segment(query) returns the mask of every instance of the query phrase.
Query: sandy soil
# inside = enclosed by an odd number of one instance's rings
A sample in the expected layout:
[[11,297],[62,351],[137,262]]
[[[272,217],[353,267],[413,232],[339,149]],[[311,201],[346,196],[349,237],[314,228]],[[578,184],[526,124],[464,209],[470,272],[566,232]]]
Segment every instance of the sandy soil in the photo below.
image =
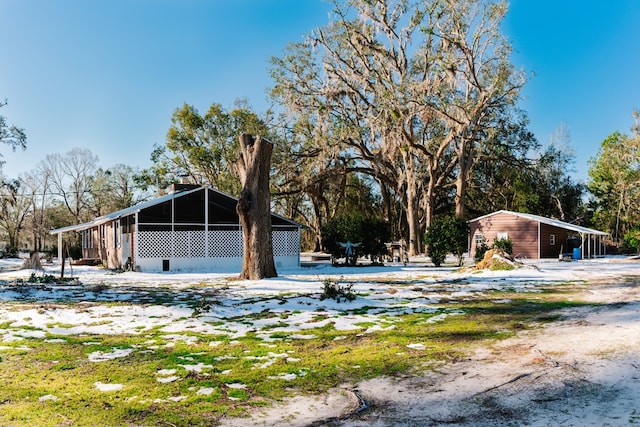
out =
[[[379,378],[334,390],[324,395],[311,397],[299,396],[277,407],[256,412],[251,419],[227,419],[223,424],[230,426],[258,425],[273,426],[477,426],[615,426],[640,424],[640,281],[628,280],[592,282],[582,289],[580,299],[603,305],[562,311],[563,320],[544,327],[523,331],[515,337],[478,350],[466,358],[419,377],[395,378]],[[363,408],[360,396],[368,407]]]

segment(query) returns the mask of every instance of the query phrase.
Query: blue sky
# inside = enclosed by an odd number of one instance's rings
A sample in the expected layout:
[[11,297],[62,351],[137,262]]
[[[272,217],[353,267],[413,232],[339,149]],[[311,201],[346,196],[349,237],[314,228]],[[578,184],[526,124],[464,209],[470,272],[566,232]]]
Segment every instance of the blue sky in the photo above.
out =
[[[10,102],[0,110],[10,123],[26,129],[29,145],[25,152],[12,153],[4,146],[0,146],[6,163],[2,172],[11,178],[33,169],[47,154],[64,153],[75,147],[88,148],[100,158],[100,166],[107,168],[119,163],[147,168],[153,145],[163,143],[173,111],[186,101],[204,112],[213,102],[232,109],[235,99],[246,99],[258,112],[266,109],[266,90],[271,84],[268,74],[268,58],[280,55],[287,43],[298,41],[311,30],[328,22],[329,3],[319,0],[0,0],[0,99]],[[570,142],[576,152],[575,179],[586,180],[589,158],[595,155],[602,140],[616,129],[629,134],[633,108],[640,108],[640,98],[638,41],[640,37],[640,0],[587,1],[583,0],[513,0],[502,29],[514,47],[513,63],[533,74],[523,92],[521,107],[528,113],[532,130],[543,144],[562,125],[570,132]]]

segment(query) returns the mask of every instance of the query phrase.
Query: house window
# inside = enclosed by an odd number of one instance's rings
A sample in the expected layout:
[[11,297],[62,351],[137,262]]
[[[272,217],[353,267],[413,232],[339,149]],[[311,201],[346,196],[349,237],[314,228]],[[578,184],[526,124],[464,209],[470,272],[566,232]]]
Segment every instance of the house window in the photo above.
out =
[[550,245],[553,246],[556,244],[556,238],[555,234],[551,234],[550,237]]
[[88,229],[90,230],[84,230],[82,233],[82,243],[83,249],[92,249],[93,247],[93,233],[92,229]]
[[481,245],[485,242],[485,236],[479,233],[476,233],[475,236],[475,246],[477,247]]
[[121,243],[120,220],[117,220],[113,222],[114,237],[114,248],[119,248],[121,245]]
[[132,233],[134,228],[135,222],[135,216],[132,215],[127,217],[121,218],[120,223],[121,234],[126,235]]
[[496,240],[505,240],[509,239],[508,234],[507,232],[498,232],[496,238]]
[[107,240],[106,225],[102,224],[104,225],[100,225],[99,229],[100,239],[100,248],[106,248],[107,246]]

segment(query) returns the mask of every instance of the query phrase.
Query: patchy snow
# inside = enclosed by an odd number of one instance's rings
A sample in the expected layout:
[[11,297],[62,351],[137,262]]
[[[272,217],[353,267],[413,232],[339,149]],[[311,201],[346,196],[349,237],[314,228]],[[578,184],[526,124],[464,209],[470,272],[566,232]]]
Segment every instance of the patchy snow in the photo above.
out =
[[230,383],[232,384],[227,384],[227,387],[231,389],[243,390],[247,388],[248,387],[244,384],[236,383]]
[[166,377],[158,377],[156,378],[157,382],[162,383],[167,383],[174,382],[180,379],[180,377],[176,376],[170,376]]
[[201,363],[199,363],[195,365],[187,365],[189,364],[183,365],[178,365],[182,367],[187,371],[190,372],[202,373],[204,369],[213,369],[213,366],[208,364],[204,364],[200,362]]
[[196,395],[211,395],[215,390],[215,388],[209,387],[201,387],[196,391]]
[[[479,351],[467,360],[452,363],[425,377],[405,379],[376,378],[357,385],[362,395],[378,407],[341,425],[386,425],[393,420],[404,420],[404,425],[433,425],[439,422],[458,425],[481,425],[490,402],[499,402],[504,414],[517,414],[516,425],[616,425],[623,421],[640,422],[640,389],[640,327],[640,291],[635,283],[640,276],[640,260],[609,257],[601,259],[572,262],[525,260],[525,267],[508,271],[476,271],[454,268],[436,268],[419,257],[406,266],[336,267],[326,264],[279,271],[279,277],[257,281],[237,281],[230,273],[115,273],[92,266],[72,267],[76,281],[62,286],[24,283],[30,275],[60,274],[59,265],[46,265],[44,271],[20,270],[21,260],[0,260],[0,351],[29,351],[29,346],[14,344],[31,338],[63,343],[65,336],[126,334],[143,335],[150,331],[161,331],[147,346],[89,353],[89,360],[97,362],[177,344],[192,345],[207,337],[209,346],[234,346],[234,340],[252,333],[268,346],[279,339],[316,339],[311,330],[331,324],[337,330],[357,330],[362,334],[394,328],[394,318],[409,313],[429,314],[432,323],[464,312],[440,307],[439,302],[461,300],[499,290],[538,293],[539,286],[581,281],[615,284],[611,286],[585,287],[583,298],[605,306],[571,310],[567,321],[555,322],[553,328],[523,332],[516,337]],[[353,410],[355,398],[350,390],[336,388],[321,396],[297,396],[273,408],[258,409],[255,420],[262,425],[306,425]],[[352,286],[355,300],[338,302],[320,296],[326,279]],[[272,352],[254,360],[256,370],[282,360],[294,364],[304,356]],[[161,369],[155,374],[158,382],[178,381],[185,372]],[[190,363],[187,356],[181,368],[198,373],[213,368],[209,365]],[[291,382],[306,372],[293,369],[277,377]],[[99,391],[120,390],[124,385],[94,383]],[[224,419],[223,425],[246,425],[247,420]],[[427,344],[418,342],[407,345],[407,349],[420,350]],[[543,388],[559,391],[551,396],[538,395]],[[216,389],[202,388],[191,393],[207,395]],[[189,396],[173,396],[163,400],[180,401]],[[244,384],[228,384],[227,388],[242,388]],[[632,285],[621,285],[625,279]]]
[[287,381],[292,381],[298,378],[298,376],[303,376],[307,373],[301,370],[298,374],[294,373],[283,373],[277,376],[268,377],[271,379],[279,379]]
[[104,392],[117,391],[122,389],[124,385],[120,384],[115,384],[103,383],[99,381],[94,383],[94,386],[100,391]]
[[89,361],[94,362],[102,362],[113,359],[125,357],[132,353],[134,349],[120,349],[114,348],[112,352],[107,352],[97,351],[89,354],[88,357]]
[[424,344],[420,343],[411,343],[413,344],[408,344],[407,347],[414,350],[425,350],[426,348],[426,346]]

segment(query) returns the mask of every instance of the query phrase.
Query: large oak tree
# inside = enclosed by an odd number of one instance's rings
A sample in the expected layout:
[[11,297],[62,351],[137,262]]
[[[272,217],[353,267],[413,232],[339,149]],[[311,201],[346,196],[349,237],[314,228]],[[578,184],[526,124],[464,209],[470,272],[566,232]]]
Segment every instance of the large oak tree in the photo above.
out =
[[509,46],[498,30],[506,9],[505,3],[485,0],[443,0],[412,2],[400,0],[353,0],[345,2],[334,0],[333,20],[327,26],[313,31],[306,41],[290,45],[283,56],[272,60],[272,72],[275,82],[273,94],[288,110],[294,118],[314,125],[313,145],[330,149],[318,149],[318,155],[348,157],[351,173],[367,173],[377,180],[384,194],[393,195],[400,202],[405,214],[411,255],[421,251],[421,233],[432,219],[438,194],[452,185],[456,187],[458,215],[464,215],[467,185],[481,145],[491,141],[491,128],[510,116],[506,113],[514,104],[525,78],[509,64]]

